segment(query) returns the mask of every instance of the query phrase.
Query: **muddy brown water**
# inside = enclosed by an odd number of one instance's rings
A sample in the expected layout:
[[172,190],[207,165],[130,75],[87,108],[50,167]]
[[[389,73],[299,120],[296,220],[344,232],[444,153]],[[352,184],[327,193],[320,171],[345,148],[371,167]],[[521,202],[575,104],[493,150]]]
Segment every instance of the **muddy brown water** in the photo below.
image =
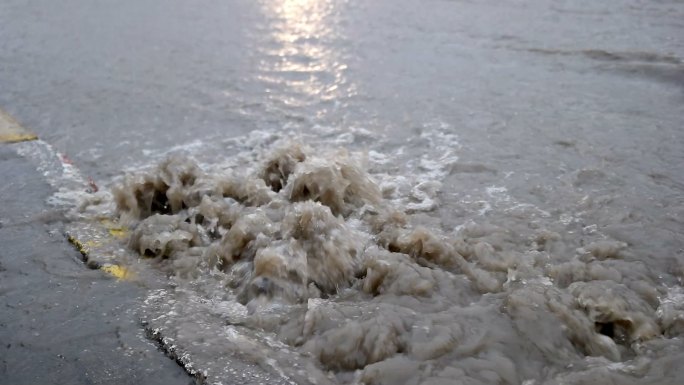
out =
[[[201,7],[188,3],[147,0],[132,4],[28,2],[41,11],[11,0],[0,6],[1,32],[0,104],[68,155],[103,187],[99,203],[84,214],[121,217],[133,230],[128,249],[142,257],[125,261],[151,289],[140,314],[192,368],[214,382],[314,383],[507,384],[681,383],[684,252],[683,93],[682,3],[663,1],[548,2],[386,1],[209,1]],[[254,373],[233,362],[253,363]]]
[[[577,170],[561,180],[562,193],[548,186],[544,196],[563,197],[563,208],[517,200],[503,183],[488,185],[456,201],[450,179],[459,174],[499,174],[492,168],[463,163],[458,156],[460,145],[447,127],[432,127],[421,134],[417,144],[427,147],[418,160],[405,145],[388,151],[389,140],[365,131],[330,133],[327,139],[314,135],[256,132],[234,143],[220,163],[201,163],[184,153],[168,154],[158,165],[127,174],[113,183],[111,194],[103,192],[90,212],[116,217],[132,230],[127,246],[141,257],[123,261],[142,276],[168,282],[168,287],[151,290],[143,312],[150,328],[169,340],[186,362],[217,384],[230,377],[228,359],[253,363],[274,377],[266,382],[347,384],[527,383],[678,383],[682,374],[676,364],[683,354],[680,334],[684,332],[683,273],[680,238],[666,230],[641,244],[644,227],[633,225],[645,217],[616,205],[623,197],[584,191],[587,184],[602,185],[607,176],[603,169]],[[652,246],[658,235],[670,242]],[[386,152],[368,149],[369,142]]]

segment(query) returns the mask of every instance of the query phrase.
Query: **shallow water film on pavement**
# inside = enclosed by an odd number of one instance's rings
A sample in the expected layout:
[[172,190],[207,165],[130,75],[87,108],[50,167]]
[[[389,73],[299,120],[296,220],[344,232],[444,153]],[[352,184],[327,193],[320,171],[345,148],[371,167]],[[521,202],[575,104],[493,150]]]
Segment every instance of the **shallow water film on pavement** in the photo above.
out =
[[[607,205],[591,194],[576,190],[576,208],[551,211],[514,199],[503,186],[482,186],[481,200],[460,199],[458,204],[450,203],[450,176],[488,174],[485,167],[459,161],[460,142],[447,129],[431,126],[420,134],[415,146],[390,147],[391,141],[360,129],[316,135],[255,132],[210,155],[188,151],[162,155],[156,165],[138,168],[112,183],[112,192],[101,195],[98,215],[112,215],[131,230],[127,246],[141,258],[122,261],[137,270],[140,280],[158,281],[147,298],[143,316],[148,325],[190,370],[200,373],[212,384],[248,375],[236,371],[233,361],[252,363],[273,376],[262,379],[265,383],[370,384],[492,384],[677,383],[683,379],[677,364],[684,356],[684,292],[681,285],[684,272],[681,256],[667,245],[631,244],[603,232],[603,225],[585,223],[595,215],[604,215]],[[657,249],[655,260],[642,253],[643,247]],[[572,181],[596,178],[595,173],[579,174]]]

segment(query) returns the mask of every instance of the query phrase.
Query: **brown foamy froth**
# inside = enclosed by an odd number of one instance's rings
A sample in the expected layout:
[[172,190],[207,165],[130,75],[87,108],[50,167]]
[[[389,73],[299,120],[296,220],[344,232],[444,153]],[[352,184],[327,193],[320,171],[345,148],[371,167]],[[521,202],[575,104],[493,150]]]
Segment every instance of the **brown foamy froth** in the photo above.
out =
[[[153,168],[129,174],[112,188],[118,219],[131,228],[130,248],[147,259],[141,266],[161,271],[173,285],[151,292],[147,302],[150,322],[211,382],[219,383],[235,376],[229,360],[253,362],[272,375],[266,382],[337,384],[487,384],[676,383],[684,376],[675,364],[683,358],[684,304],[681,300],[681,270],[648,266],[624,243],[605,237],[577,248],[567,235],[542,226],[509,228],[470,220],[452,229],[425,215],[438,209],[443,165],[458,159],[450,153],[435,159],[416,159],[415,175],[396,174],[396,168],[381,166],[393,163],[397,155],[371,151],[352,152],[335,145],[309,144],[285,138],[253,150],[250,156],[224,167],[200,164],[188,156],[170,155]],[[510,203],[516,211],[526,207]]]

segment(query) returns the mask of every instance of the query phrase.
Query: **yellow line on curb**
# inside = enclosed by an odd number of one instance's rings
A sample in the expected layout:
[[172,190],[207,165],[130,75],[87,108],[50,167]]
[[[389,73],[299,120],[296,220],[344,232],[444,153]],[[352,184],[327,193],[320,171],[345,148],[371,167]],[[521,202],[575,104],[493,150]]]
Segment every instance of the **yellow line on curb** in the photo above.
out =
[[[106,263],[102,265],[92,265],[91,268],[97,268],[119,280],[130,280],[135,277],[135,273],[126,267],[121,265],[110,263]],[[85,259],[90,255],[92,248],[95,248],[101,245],[101,242],[96,241],[92,241],[81,242],[73,236],[68,236],[67,238],[70,243],[75,246]]]
[[[66,233],[68,241],[82,254],[84,263],[92,269],[98,269],[120,280],[130,280],[135,277],[135,273],[127,267],[114,263],[101,261],[109,256],[113,258],[111,244],[113,240],[121,241],[127,237],[128,229],[111,220],[101,220],[99,226],[74,226]],[[37,136],[26,129],[16,120],[0,108],[0,143],[11,143],[36,140]],[[64,167],[64,162],[52,149],[49,145],[38,141],[39,148],[44,149],[50,159],[54,162],[62,162],[61,166]],[[86,187],[86,183],[77,171],[70,178],[70,182],[82,185],[82,188]],[[55,189],[61,190],[59,183],[55,184],[51,183]],[[94,253],[99,258],[93,258]]]
[[107,264],[100,267],[101,270],[120,280],[129,280],[134,277],[134,273],[125,267],[120,265]]
[[30,132],[22,126],[12,117],[1,109],[0,110],[0,143],[10,143],[33,140],[37,139],[36,135]]

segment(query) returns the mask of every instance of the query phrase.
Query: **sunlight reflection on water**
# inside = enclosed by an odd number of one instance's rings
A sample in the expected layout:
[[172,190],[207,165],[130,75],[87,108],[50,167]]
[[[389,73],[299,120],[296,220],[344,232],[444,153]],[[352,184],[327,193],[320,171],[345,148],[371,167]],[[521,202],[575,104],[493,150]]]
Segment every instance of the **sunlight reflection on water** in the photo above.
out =
[[345,39],[341,34],[338,23],[339,5],[329,0],[281,0],[262,3],[262,10],[270,21],[268,41],[259,48],[265,57],[259,62],[259,74],[258,79],[266,84],[271,99],[290,107],[301,107],[314,106],[323,101],[332,101],[344,97],[353,96],[355,87],[346,79],[345,72],[347,68],[343,46],[339,43]]

